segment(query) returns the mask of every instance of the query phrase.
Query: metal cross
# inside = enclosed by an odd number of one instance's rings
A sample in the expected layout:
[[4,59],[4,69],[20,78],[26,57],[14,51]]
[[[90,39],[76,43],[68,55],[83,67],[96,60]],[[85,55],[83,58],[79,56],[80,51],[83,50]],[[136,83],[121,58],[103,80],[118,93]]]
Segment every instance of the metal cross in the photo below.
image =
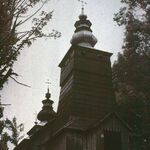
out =
[[84,6],[88,3],[82,0],[77,0],[82,3],[82,14],[84,14]]
[[45,82],[48,86],[49,89],[49,86],[51,83],[48,78],[47,82]]

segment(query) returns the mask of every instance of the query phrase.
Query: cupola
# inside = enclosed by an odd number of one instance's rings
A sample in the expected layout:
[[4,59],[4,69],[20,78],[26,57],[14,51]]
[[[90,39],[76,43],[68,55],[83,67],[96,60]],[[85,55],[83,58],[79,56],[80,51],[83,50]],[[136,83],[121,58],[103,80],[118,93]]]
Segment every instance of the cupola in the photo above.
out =
[[46,99],[42,101],[43,105],[42,110],[39,112],[37,117],[39,121],[43,122],[47,122],[50,121],[55,118],[56,114],[56,112],[54,111],[52,106],[53,102],[54,101],[50,100],[51,94],[49,93],[49,89],[48,87],[47,93],[45,95]]
[[83,14],[79,15],[79,20],[75,22],[75,25],[74,25],[76,29],[75,30],[71,40],[71,44],[74,45],[76,45],[88,47],[94,47],[97,42],[97,38],[93,35],[91,28],[90,28],[92,24],[87,18],[87,14],[86,16],[83,12],[81,13]]

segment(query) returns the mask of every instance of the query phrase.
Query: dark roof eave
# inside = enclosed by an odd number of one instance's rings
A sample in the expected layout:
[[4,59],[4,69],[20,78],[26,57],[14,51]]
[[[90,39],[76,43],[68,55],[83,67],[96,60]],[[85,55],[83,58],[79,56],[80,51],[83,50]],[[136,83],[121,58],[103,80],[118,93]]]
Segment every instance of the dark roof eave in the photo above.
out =
[[[77,45],[71,45],[71,46],[66,54],[63,58],[59,65],[57,66],[62,67],[63,63],[64,63],[68,56],[71,52],[73,49],[74,48],[85,48],[89,50],[91,50],[91,52],[95,53],[96,52],[100,52],[105,55],[110,57],[114,54],[109,52],[108,52],[96,49],[95,48],[85,47]],[[93,50],[94,50],[94,51],[93,52]]]

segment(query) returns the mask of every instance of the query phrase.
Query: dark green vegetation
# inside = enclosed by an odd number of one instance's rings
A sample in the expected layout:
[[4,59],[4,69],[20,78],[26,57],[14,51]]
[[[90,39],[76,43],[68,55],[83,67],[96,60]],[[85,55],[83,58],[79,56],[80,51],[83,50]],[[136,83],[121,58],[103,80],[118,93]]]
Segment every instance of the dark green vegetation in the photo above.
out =
[[[19,141],[24,137],[23,135],[24,125],[22,124],[17,125],[19,124],[17,124],[16,117],[15,117],[11,120],[10,121],[7,117],[5,120],[1,120],[0,123],[0,139],[1,137],[0,144],[0,149],[3,150],[7,150],[8,148],[8,144],[9,142],[15,146],[17,146]],[[3,111],[1,110],[0,110],[1,112]]]
[[[45,33],[44,34],[43,29],[52,18],[53,11],[49,12],[41,11],[44,5],[46,4],[47,0],[41,1],[43,0],[1,0],[0,7],[0,88],[1,90],[4,84],[7,80],[10,77],[15,80],[13,76],[18,76],[17,75],[12,68],[13,64],[17,59],[18,54],[19,55],[21,50],[26,46],[30,46],[36,39],[45,37],[48,38],[52,38],[50,37],[56,38],[60,37],[60,32],[53,30],[49,33]],[[32,25],[27,29],[24,29],[27,24],[31,24],[32,21]]]
[[150,0],[123,0],[121,1],[124,5],[117,14],[116,13],[114,19],[119,26],[124,26],[125,28],[124,39],[124,43],[122,47],[123,51],[118,54],[118,58],[115,62],[113,66],[113,80],[116,93],[116,96],[119,107],[126,115],[126,120],[134,127],[135,131],[140,132],[143,127],[144,129],[144,124],[149,122],[150,114]]
[[[17,58],[21,51],[23,49],[27,46],[29,47],[33,42],[39,38],[44,38],[42,37],[49,38],[56,38],[60,37],[60,32],[53,30],[49,33],[45,33],[44,34],[43,29],[52,18],[53,11],[48,12],[42,11],[43,6],[45,5],[48,0],[1,0],[0,3],[0,91],[9,78],[11,78],[18,83],[26,86],[26,85],[19,82],[14,78],[19,75],[12,68],[15,61],[17,61]],[[15,145],[16,146],[21,137],[20,138],[20,134],[23,130],[23,124],[17,125],[15,116],[12,120],[7,119],[3,119],[3,108],[0,102],[0,149],[3,150],[9,149],[7,148],[8,141]],[[32,24],[28,28],[24,28],[29,25],[30,24]]]

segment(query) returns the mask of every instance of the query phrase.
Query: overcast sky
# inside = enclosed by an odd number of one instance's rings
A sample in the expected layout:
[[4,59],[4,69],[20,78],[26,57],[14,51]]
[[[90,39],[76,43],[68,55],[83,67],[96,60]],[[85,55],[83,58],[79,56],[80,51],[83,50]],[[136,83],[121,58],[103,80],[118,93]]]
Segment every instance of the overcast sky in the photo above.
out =
[[[42,101],[45,97],[47,86],[45,82],[49,79],[51,83],[50,87],[50,91],[52,96],[51,98],[54,102],[54,109],[56,112],[59,98],[60,87],[59,86],[60,73],[60,69],[58,65],[65,54],[71,46],[70,41],[71,38],[75,29],[74,24],[78,17],[81,12],[81,4],[76,0],[52,0],[45,5],[44,9],[48,11],[54,10],[53,18],[46,28],[47,33],[53,29],[57,29],[62,33],[62,37],[56,40],[52,39],[47,39],[49,40],[42,39],[35,42],[33,44],[30,48],[25,48],[22,52],[14,66],[14,70],[20,75],[17,80],[31,86],[31,88],[24,87],[16,83],[10,79],[8,83],[9,84],[5,84],[4,88],[1,92],[2,98],[2,102],[11,104],[12,105],[5,108],[5,116],[11,118],[16,115],[18,122],[24,123],[26,132],[34,125],[36,115],[41,109],[42,105]],[[121,50],[123,39],[123,29],[117,26],[113,19],[113,14],[117,12],[120,8],[120,4],[119,0],[85,0],[88,4],[85,8],[85,14],[87,14],[88,18],[92,23],[93,34],[98,38],[98,42],[94,48],[114,53],[112,54],[112,63],[116,58],[117,53]]]

